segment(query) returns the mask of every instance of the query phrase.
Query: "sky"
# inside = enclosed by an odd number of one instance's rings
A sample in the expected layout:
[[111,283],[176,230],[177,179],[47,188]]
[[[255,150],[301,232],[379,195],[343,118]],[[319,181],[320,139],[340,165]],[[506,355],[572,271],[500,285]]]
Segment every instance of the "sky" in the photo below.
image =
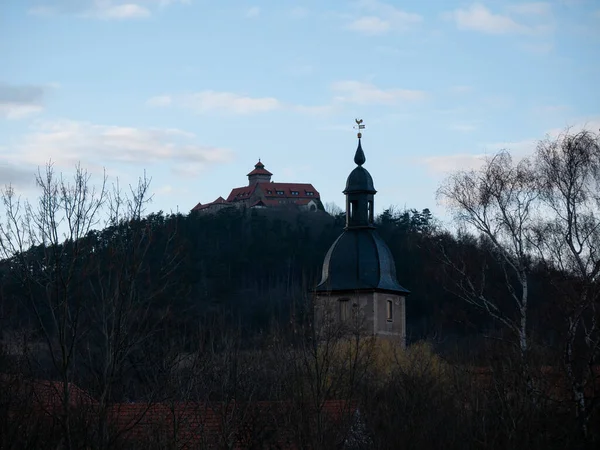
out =
[[557,0],[545,2],[425,0],[421,1],[263,0],[0,0],[0,186],[10,184],[26,198],[36,194],[32,175],[49,160],[68,175],[79,161],[99,181],[103,170],[122,184],[133,183],[145,172],[152,180],[153,201],[149,210],[186,213],[199,202],[207,203],[248,182],[246,176],[260,157],[275,181],[313,183],[324,203],[344,204],[343,191],[357,145],[354,118],[364,119],[363,146],[378,194],[374,197],[378,213],[388,207],[429,209],[443,217],[443,207],[436,202],[436,188],[451,171],[477,167],[485,156],[505,148],[520,157],[534,151],[536,141],[570,126],[600,130],[600,0]]

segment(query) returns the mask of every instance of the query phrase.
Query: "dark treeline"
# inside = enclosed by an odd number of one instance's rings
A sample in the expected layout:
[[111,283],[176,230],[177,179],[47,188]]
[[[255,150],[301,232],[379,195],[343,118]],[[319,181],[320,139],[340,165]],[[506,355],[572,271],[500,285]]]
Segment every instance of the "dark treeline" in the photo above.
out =
[[[595,448],[600,428],[599,314],[600,232],[597,217],[600,158],[596,137],[584,133],[541,144],[535,165],[526,161],[515,164],[504,151],[487,161],[481,170],[455,173],[439,190],[457,217],[458,232],[445,231],[428,210],[386,210],[376,219],[378,230],[393,252],[400,283],[412,292],[407,301],[407,348],[367,335],[358,315],[349,323],[331,323],[318,330],[312,327],[312,288],[318,283],[324,254],[344,228],[344,215],[230,208],[214,214],[144,214],[150,182],[144,178],[127,195],[117,188],[92,191],[88,174],[79,167],[72,183],[56,176],[51,165],[36,179],[42,190],[38,205],[21,205],[11,189],[4,192],[6,219],[0,228],[0,328],[0,448],[433,448]],[[206,417],[208,410],[219,417],[219,430],[207,444],[185,433],[191,417]],[[341,401],[344,409],[333,419],[327,402]],[[170,418],[155,418],[158,406]]]
[[[231,208],[214,214],[166,215],[157,212],[142,219],[89,232],[79,243],[74,278],[80,286],[72,288],[81,301],[92,306],[98,302],[99,283],[106,281],[122,258],[142,258],[124,241],[144,238],[150,245],[144,251],[144,263],[136,275],[136,295],[151,297],[154,313],[159,317],[166,313],[174,332],[195,328],[195,324],[219,320],[250,337],[293,322],[301,323],[309,313],[311,290],[318,282],[325,253],[343,229],[345,217],[314,213],[298,213],[267,211],[248,211]],[[467,307],[443,285],[444,267],[434,249],[440,236],[434,233],[435,221],[428,209],[401,211],[390,208],[377,217],[378,230],[393,252],[400,281],[411,290],[407,308],[408,339],[413,342],[426,339],[449,348],[464,340],[464,351],[471,351],[483,332],[491,332],[495,325],[487,316]],[[6,259],[0,267],[4,331],[20,329],[31,320],[31,307],[23,297],[23,282],[19,274],[11,271],[16,264]],[[40,245],[27,251],[33,277],[41,277],[46,265],[52,265],[58,253],[71,263],[71,244],[67,242],[52,252]],[[43,284],[36,284],[31,294],[42,317],[48,314]],[[476,241],[458,241],[449,235],[443,239],[471,250],[475,262],[483,257]],[[531,297],[535,305],[544,295],[541,271]]]

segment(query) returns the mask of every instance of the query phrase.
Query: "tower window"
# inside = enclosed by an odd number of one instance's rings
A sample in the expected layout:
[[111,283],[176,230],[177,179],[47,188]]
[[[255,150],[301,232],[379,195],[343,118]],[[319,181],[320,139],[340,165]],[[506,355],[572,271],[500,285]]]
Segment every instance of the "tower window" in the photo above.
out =
[[350,200],[350,218],[354,218],[355,213],[356,213],[357,202],[356,200],[352,200],[351,202]]
[[368,207],[369,219],[369,223],[373,223],[374,220],[373,219],[374,212],[373,203],[372,201],[368,201]]
[[387,300],[387,321],[389,321],[389,322],[393,321],[393,304],[392,300]]
[[350,315],[349,307],[350,301],[349,303],[350,298],[340,298],[339,301],[339,317],[341,322],[348,320]]

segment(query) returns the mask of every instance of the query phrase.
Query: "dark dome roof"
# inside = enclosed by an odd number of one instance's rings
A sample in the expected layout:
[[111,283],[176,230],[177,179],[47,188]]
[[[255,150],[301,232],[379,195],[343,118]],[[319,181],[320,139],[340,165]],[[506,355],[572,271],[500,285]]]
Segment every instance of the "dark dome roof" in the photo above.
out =
[[322,273],[322,279],[316,289],[318,291],[348,291],[376,289],[408,294],[408,290],[402,287],[397,281],[395,265],[391,251],[374,229],[348,229],[342,233],[330,248],[325,257]]
[[369,172],[361,166],[357,166],[350,174],[347,179],[346,187],[343,194],[354,192],[363,192],[375,194],[376,192],[374,187],[373,180]]

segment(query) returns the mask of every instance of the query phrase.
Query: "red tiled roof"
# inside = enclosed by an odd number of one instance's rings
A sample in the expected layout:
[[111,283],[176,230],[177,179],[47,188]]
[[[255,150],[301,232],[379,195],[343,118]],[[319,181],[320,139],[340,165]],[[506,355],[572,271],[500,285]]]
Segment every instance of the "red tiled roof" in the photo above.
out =
[[[256,206],[261,204],[265,206],[275,206],[296,205],[303,206],[308,204],[313,199],[307,198],[294,198],[293,202],[280,203],[280,200],[275,198],[271,199],[266,197],[266,199],[257,201],[250,206]],[[285,198],[283,195],[281,198]]]
[[227,199],[228,203],[229,202],[246,199],[253,195],[256,188],[259,184],[271,184],[269,183],[259,183],[254,185],[236,188],[232,190]]
[[[286,183],[273,182],[269,183],[257,183],[250,186],[235,188],[232,190],[227,199],[228,202],[244,200],[253,196],[259,187],[266,199],[276,199],[280,198],[291,199],[320,199],[320,195],[313,185],[308,183]],[[293,195],[292,192],[297,192],[297,195]],[[308,195],[310,191],[314,195]],[[277,193],[282,191],[282,195]],[[280,204],[276,203],[272,206]]]
[[259,160],[257,164],[255,164],[255,169],[246,175],[248,176],[261,174],[262,175],[273,175],[268,170],[264,169],[264,164]]
[[212,202],[203,205],[199,202],[192,210],[192,211],[197,210],[202,210],[210,207],[211,206],[219,204],[225,204],[229,203],[228,201],[219,196],[217,199]]
[[[203,448],[221,444],[226,437],[233,448],[240,449],[252,446],[253,440],[268,436],[278,448],[296,448],[293,444],[293,431],[289,424],[295,421],[293,416],[299,413],[298,407],[290,402],[275,402],[264,401],[249,403],[216,403],[184,402],[152,404],[138,403],[113,405],[111,415],[117,428],[123,431],[126,438],[138,441],[162,439],[172,441],[176,429],[178,449],[196,448],[200,444]],[[335,424],[341,424],[344,419],[354,415],[358,405],[354,402],[331,400],[323,403],[320,409],[327,419]],[[316,414],[316,408],[301,408],[310,415]]]
[[260,168],[256,168],[246,175],[248,176],[261,174],[264,175],[273,175],[268,170]]
[[[12,392],[24,401],[30,401],[33,407],[40,410],[45,413],[53,413],[63,409],[64,401],[64,383],[59,381],[23,379],[19,377],[11,375],[0,374],[0,390],[7,392]],[[97,405],[97,402],[87,391],[83,390],[73,383],[69,382],[66,387],[69,395],[68,403],[71,408],[83,406],[92,406]]]

